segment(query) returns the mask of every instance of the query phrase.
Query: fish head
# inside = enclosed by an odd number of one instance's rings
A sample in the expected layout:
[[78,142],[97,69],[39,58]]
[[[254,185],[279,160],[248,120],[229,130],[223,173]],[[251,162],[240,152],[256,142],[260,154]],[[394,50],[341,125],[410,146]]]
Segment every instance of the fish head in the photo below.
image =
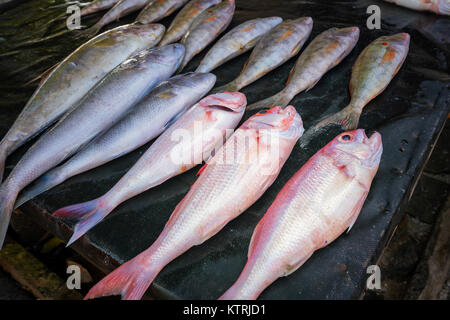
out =
[[410,39],[410,35],[407,33],[400,33],[392,35],[379,37],[374,42],[375,45],[378,45],[385,48],[390,48],[394,50],[396,52],[400,54],[400,56],[405,56],[409,49]]
[[339,28],[335,28],[329,29],[332,33],[334,38],[335,37],[337,38],[341,41],[349,41],[355,43],[356,43],[359,38],[360,33],[360,29],[358,27],[354,26],[353,27]]
[[132,23],[119,27],[115,29],[113,35],[114,37],[133,36],[137,38],[137,39],[146,43],[155,44],[161,40],[166,30],[163,24],[144,24]]
[[185,50],[185,46],[175,43],[177,44],[172,44],[162,47],[155,48],[142,50],[123,62],[121,65],[122,68],[146,68],[150,65],[156,62],[169,68],[173,73],[179,66],[184,58]]
[[248,119],[240,128],[258,130],[259,132],[264,131],[277,135],[284,139],[297,141],[300,138],[304,131],[303,123],[301,117],[293,106],[288,106],[285,108],[278,106],[274,107],[257,113]]
[[230,128],[235,128],[241,119],[245,111],[245,108],[247,104],[246,96],[239,92],[222,92],[207,96],[198,102],[198,106],[202,108],[207,121],[222,123],[222,122],[230,124],[225,127]]
[[210,73],[188,72],[188,73],[177,75],[171,78],[170,81],[172,85],[187,88],[196,92],[204,92],[206,93],[210,91],[214,85],[216,81],[216,77],[214,74]]
[[358,164],[358,166],[371,170],[377,170],[381,157],[383,149],[381,135],[377,132],[373,133],[369,139],[362,128],[356,130],[342,133],[336,137],[324,148],[326,153],[328,153],[341,164],[345,164],[350,162]]

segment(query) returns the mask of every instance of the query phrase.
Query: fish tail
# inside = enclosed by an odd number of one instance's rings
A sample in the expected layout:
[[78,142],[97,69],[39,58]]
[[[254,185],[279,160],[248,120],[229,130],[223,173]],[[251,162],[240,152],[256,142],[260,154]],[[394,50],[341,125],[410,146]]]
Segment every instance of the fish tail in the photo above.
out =
[[340,111],[332,115],[327,117],[318,123],[315,127],[317,129],[324,127],[331,124],[337,124],[342,126],[345,131],[356,129],[358,126],[359,120],[361,113],[362,109],[349,105]]
[[18,192],[8,186],[5,182],[0,188],[0,251],[2,247],[6,236],[9,223],[17,195]]
[[95,24],[89,28],[81,32],[74,37],[78,39],[81,38],[90,38],[94,36],[99,32],[102,27],[102,25],[97,23],[98,24]]
[[235,92],[240,90],[241,88],[237,83],[236,81],[233,81],[225,85],[215,88],[211,91],[211,95],[212,94],[223,92]]
[[84,300],[113,295],[121,295],[123,300],[140,300],[159,272],[161,268],[154,268],[144,269],[142,262],[143,262],[145,257],[143,256],[147,254],[145,251],[124,264],[109,274],[92,288],[90,290],[84,298]]
[[291,100],[291,97],[283,90],[278,93],[272,96],[247,106],[246,110],[255,110],[273,107],[274,106],[279,106],[283,107],[283,108],[287,106]]
[[50,171],[39,178],[28,188],[25,189],[19,196],[15,204],[14,209],[18,208],[23,204],[57,185],[65,181],[66,177],[59,172],[61,171],[57,168]]
[[67,218],[76,222],[73,234],[66,246],[70,246],[74,242],[77,240],[107,216],[114,208],[106,202],[104,197],[100,197],[100,198],[86,202],[65,207],[58,210],[53,213],[53,216],[64,218]]

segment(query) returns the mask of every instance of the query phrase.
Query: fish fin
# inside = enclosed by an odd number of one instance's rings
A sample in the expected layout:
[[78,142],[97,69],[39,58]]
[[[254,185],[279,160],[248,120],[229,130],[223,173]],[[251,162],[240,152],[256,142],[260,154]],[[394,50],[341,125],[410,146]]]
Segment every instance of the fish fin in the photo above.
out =
[[208,164],[206,162],[199,170],[196,175],[198,176],[201,175],[201,174],[206,168]]
[[46,79],[47,79],[50,74],[60,63],[59,61],[58,63],[57,63],[46,70],[42,73],[36,77],[30,80],[26,83],[25,82],[24,86],[27,86],[36,81],[40,79],[39,86],[41,86]]
[[167,122],[166,123],[163,128],[163,130],[165,130],[178,120],[184,113],[185,112],[179,112],[179,113],[175,115]]
[[140,300],[159,272],[159,269],[143,270],[143,260],[140,256],[146,253],[144,252],[124,264],[109,274],[99,282],[92,288],[90,290],[84,298],[84,300],[113,295],[121,295],[122,299],[127,300]]
[[356,221],[363,206],[367,197],[368,193],[369,192],[365,192],[365,193],[360,199],[355,206],[353,210],[351,219],[350,220],[349,226],[346,233],[348,233],[351,229]]
[[73,234],[69,240],[66,246],[70,246],[70,245],[77,240],[102,220],[111,212],[113,208],[107,206],[104,198],[100,196],[100,198],[90,201],[65,207],[58,210],[53,213],[53,216],[63,218],[67,218],[76,221]]
[[17,192],[10,188],[7,184],[3,184],[0,188],[0,251],[3,245],[6,235],[8,229],[9,223],[13,209],[14,203],[17,196]]
[[445,1],[440,0],[438,5],[437,8],[438,13],[445,15],[450,15],[450,2],[443,0]]
[[73,37],[77,39],[84,38],[90,38],[94,36],[100,31],[103,26],[98,24],[94,24],[94,25],[87,29],[77,34],[77,35]]
[[225,85],[212,89],[211,93],[209,94],[213,94],[223,92],[234,92],[239,91],[240,87],[237,85],[235,81],[233,81]]
[[288,265],[286,270],[283,274],[282,276],[288,276],[294,272],[309,259],[312,255],[314,251],[308,253],[308,255],[300,259],[289,265]]
[[342,126],[345,131],[356,129],[358,126],[361,110],[354,107],[350,105],[342,110],[332,115],[327,117],[318,123],[315,127],[317,129],[324,127],[331,124],[337,124]]
[[65,177],[59,175],[59,170],[55,169],[50,171],[39,178],[30,186],[23,190],[19,196],[15,204],[14,209],[19,207],[30,200],[61,183],[65,181]]
[[250,241],[247,257],[249,259],[254,251],[255,248],[254,247],[256,244],[256,239],[260,237],[261,230],[263,226],[264,222],[264,216],[260,221],[255,228]]
[[283,90],[278,93],[268,98],[259,101],[248,106],[247,106],[246,110],[256,110],[265,108],[269,108],[275,106],[280,106],[284,108],[284,107],[288,105],[291,100],[290,96],[286,95],[284,90]]

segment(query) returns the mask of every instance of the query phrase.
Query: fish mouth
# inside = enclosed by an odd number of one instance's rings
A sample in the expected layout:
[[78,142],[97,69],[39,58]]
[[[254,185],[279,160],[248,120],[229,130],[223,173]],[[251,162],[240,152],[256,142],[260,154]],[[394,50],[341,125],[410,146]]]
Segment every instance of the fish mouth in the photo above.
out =
[[367,146],[368,151],[367,153],[368,157],[365,157],[365,162],[366,166],[371,167],[378,165],[383,150],[382,143],[382,139],[381,134],[375,131],[369,138],[363,129],[357,129],[355,135],[355,139],[359,142]]
[[199,104],[205,107],[220,109],[223,109],[237,113],[240,113],[244,111],[247,104],[246,96],[242,93],[238,92],[220,92],[222,93],[217,93],[206,97],[199,102]]

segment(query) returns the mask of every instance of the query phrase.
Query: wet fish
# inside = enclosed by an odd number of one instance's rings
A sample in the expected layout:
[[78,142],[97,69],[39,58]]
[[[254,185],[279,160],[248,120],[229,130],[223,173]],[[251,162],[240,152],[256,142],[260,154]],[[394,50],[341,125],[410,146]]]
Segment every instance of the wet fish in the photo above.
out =
[[80,10],[80,15],[83,16],[87,15],[101,11],[108,9],[114,6],[119,0],[94,0]]
[[385,89],[401,67],[406,58],[409,49],[410,37],[408,33],[400,33],[389,36],[382,36],[374,41],[365,48],[358,57],[353,67],[349,88],[351,97],[349,105],[339,112],[324,119],[311,129],[314,131],[333,123],[342,125],[347,131],[358,127],[359,119],[362,111],[365,106]]
[[145,24],[156,22],[168,16],[187,2],[187,0],[155,0],[150,3],[141,11],[136,19],[136,21],[140,23]]
[[397,4],[397,5],[405,7],[411,9],[421,11],[430,11],[439,14],[446,15],[450,15],[450,0],[384,0],[384,1]]
[[233,129],[237,126],[244,112],[246,104],[245,96],[240,93],[222,93],[204,98],[187,112],[158,138],[129,171],[121,178],[119,182],[104,195],[97,199],[87,202],[66,207],[55,211],[54,216],[74,219],[76,223],[73,234],[67,245],[72,243],[97,224],[121,203],[141,193],[162,183],[167,180],[188,170],[198,164],[212,152],[218,143],[222,143],[223,138],[229,129]]
[[286,106],[300,92],[311,89],[321,78],[327,72],[341,62],[352,50],[358,41],[359,35],[359,28],[355,27],[350,27],[346,28],[332,28],[325,31],[318,35],[306,48],[302,53],[291,71],[286,87],[281,91],[275,95],[255,103],[247,107],[247,110],[259,109],[269,106]]
[[71,112],[67,114],[49,131],[40,138],[25,154],[12,171],[8,177],[0,187],[0,249],[3,242],[12,210],[18,194],[24,187],[44,173],[72,155],[84,145],[109,128],[122,117],[145,95],[156,85],[170,77],[179,65],[184,55],[184,47],[178,43],[161,48],[143,50],[126,60],[113,70],[86,95]]
[[256,299],[264,289],[280,277],[287,276],[299,268],[317,250],[329,244],[346,230],[350,230],[358,216],[369,191],[373,178],[377,171],[382,152],[382,142],[380,133],[374,133],[369,140],[363,130],[359,130],[340,134],[311,158],[285,185],[256,227],[250,242],[247,262],[237,281],[219,298],[228,300]]
[[172,22],[163,38],[159,44],[159,46],[163,46],[171,43],[179,41],[187,32],[189,28],[195,19],[204,11],[210,7],[215,5],[221,2],[221,0],[192,0],[184,6],[176,16]]
[[116,21],[125,16],[144,7],[148,4],[153,2],[156,0],[120,0],[95,24],[91,27],[79,34],[80,37],[92,37],[100,31],[102,27],[112,22]]
[[16,120],[0,143],[0,183],[4,168],[5,158],[19,147],[53,123],[64,114],[84,96],[88,91],[108,73],[132,54],[140,50],[154,46],[160,41],[165,30],[164,26],[159,24],[147,25],[136,25],[132,24],[118,27],[101,34],[82,45],[55,67],[49,75],[36,90]]
[[260,18],[247,21],[234,28],[216,42],[216,44],[210,49],[201,62],[196,71],[199,72],[209,72],[228,61],[253,48],[262,36],[282,22],[282,18],[278,17],[269,17],[267,18]]
[[[180,42],[186,47],[186,54],[182,64],[179,69],[180,72],[188,63],[192,58],[200,52],[228,27],[232,20],[235,9],[235,0],[224,0],[224,1],[206,10],[197,17],[191,25],[189,29]],[[221,90],[224,91],[236,91],[234,90]]]
[[42,176],[21,194],[15,205],[16,208],[38,195],[63,182],[71,177],[106,163],[136,149],[158,136],[189,108],[207,94],[214,85],[216,78],[212,73],[189,73],[177,76],[163,82],[154,89],[135,106],[132,111],[105,133],[97,137],[88,145],[63,164],[51,170]]
[[297,54],[309,36],[313,26],[313,21],[311,17],[304,17],[293,20],[287,20],[275,27],[262,38],[255,47],[240,74],[236,79],[224,86],[214,89],[214,92],[219,91],[237,91],[257,80],[272,70],[273,70]]
[[214,157],[210,159],[202,170],[199,177],[182,201],[178,204],[162,232],[155,242],[146,250],[114,271],[93,287],[85,297],[87,299],[103,296],[121,294],[123,299],[140,299],[160,271],[170,262],[194,246],[199,245],[216,234],[231,220],[238,216],[255,202],[275,180],[284,163],[289,156],[293,147],[303,131],[301,118],[292,106],[283,110],[279,106],[264,113],[258,113],[247,120],[228,140]]

